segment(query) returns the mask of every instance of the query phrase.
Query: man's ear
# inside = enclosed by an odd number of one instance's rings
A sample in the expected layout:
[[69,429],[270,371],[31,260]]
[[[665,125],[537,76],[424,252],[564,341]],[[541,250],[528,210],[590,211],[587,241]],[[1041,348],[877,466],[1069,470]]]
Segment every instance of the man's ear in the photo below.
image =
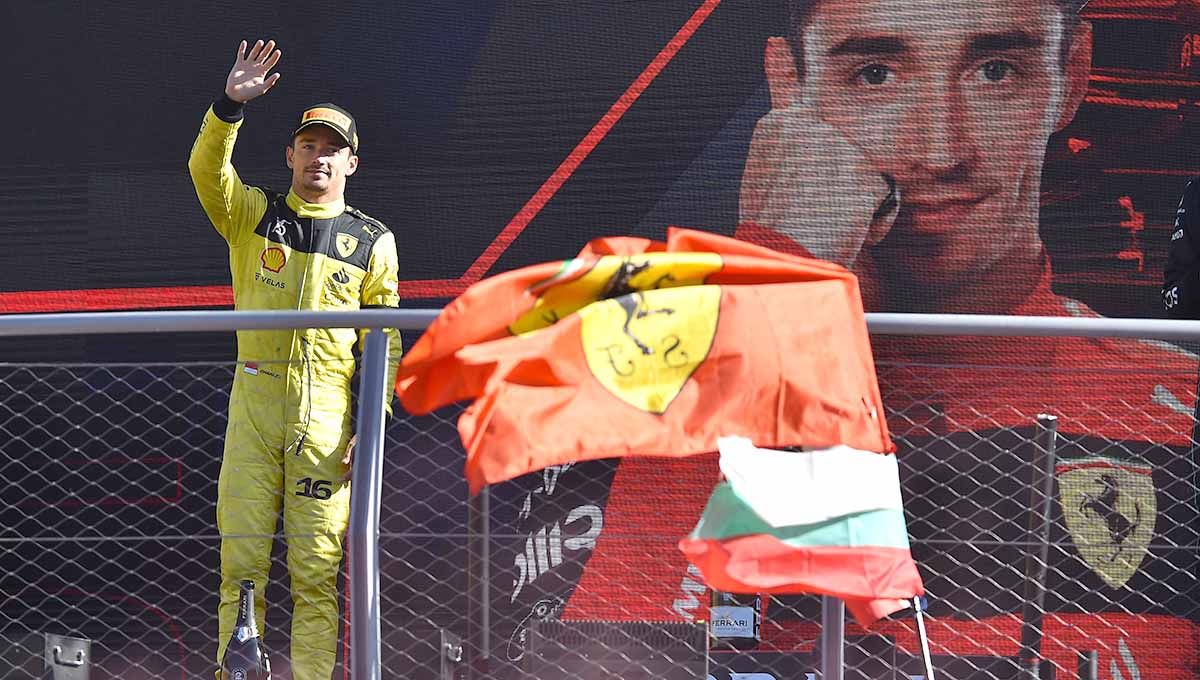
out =
[[1092,31],[1090,22],[1083,21],[1074,29],[1072,43],[1067,55],[1064,67],[1067,88],[1055,131],[1061,130],[1071,123],[1087,94],[1092,64]]
[[348,159],[348,163],[346,173],[347,176],[352,175],[356,172],[358,165],[359,157],[352,152]]
[[769,90],[772,109],[784,109],[793,105],[799,98],[799,86],[796,65],[791,47],[784,37],[770,37],[767,41],[764,57],[764,68]]
[[287,167],[290,169],[294,169],[293,156],[293,147],[289,145],[285,147],[285,154]]

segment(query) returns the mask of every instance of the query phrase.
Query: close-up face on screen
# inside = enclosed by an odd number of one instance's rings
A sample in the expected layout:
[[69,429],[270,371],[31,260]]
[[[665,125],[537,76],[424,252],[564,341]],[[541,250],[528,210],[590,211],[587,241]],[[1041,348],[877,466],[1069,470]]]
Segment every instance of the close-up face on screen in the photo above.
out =
[[1079,91],[1086,72],[1068,69],[1070,43],[1082,30],[1068,32],[1060,5],[1046,0],[969,4],[911,0],[847,2],[827,0],[811,3],[790,35],[801,74],[798,106],[806,107],[861,150],[872,169],[894,178],[900,197],[900,213],[890,237],[926,255],[919,264],[948,281],[993,267],[1014,249],[1029,249],[1036,238],[1042,166],[1050,134],[1074,117],[1073,91]]

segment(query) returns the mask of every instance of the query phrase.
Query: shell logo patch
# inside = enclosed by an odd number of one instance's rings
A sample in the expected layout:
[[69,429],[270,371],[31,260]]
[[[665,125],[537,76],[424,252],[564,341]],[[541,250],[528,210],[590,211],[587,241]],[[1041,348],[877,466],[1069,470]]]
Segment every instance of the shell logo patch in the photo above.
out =
[[263,250],[260,256],[260,260],[264,268],[274,273],[279,273],[286,264],[287,260],[286,253],[281,248],[275,247],[270,247]]

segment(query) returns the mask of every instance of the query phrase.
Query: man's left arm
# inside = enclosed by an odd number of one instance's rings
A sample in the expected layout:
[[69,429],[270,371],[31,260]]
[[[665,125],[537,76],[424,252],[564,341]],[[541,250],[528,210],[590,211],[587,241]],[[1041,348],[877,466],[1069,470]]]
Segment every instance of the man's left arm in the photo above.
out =
[[[363,281],[360,306],[364,309],[395,309],[399,307],[398,282],[398,256],[394,234],[385,231],[374,243],[369,261],[367,274]],[[389,342],[388,372],[386,377],[384,398],[385,412],[389,417],[392,413],[392,397],[394,393],[396,376],[403,349],[399,330],[393,329],[385,329]],[[365,340],[366,330],[359,330],[359,352],[365,351]]]

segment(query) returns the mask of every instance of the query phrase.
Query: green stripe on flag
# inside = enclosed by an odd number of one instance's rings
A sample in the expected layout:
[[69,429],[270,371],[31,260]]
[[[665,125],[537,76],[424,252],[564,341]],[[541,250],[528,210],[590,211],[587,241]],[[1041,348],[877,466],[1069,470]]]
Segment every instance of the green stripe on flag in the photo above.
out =
[[891,509],[867,511],[834,518],[819,523],[781,527],[772,527],[752,510],[728,482],[721,482],[716,487],[696,527],[689,538],[696,540],[723,540],[747,535],[764,534],[771,535],[793,547],[884,547],[909,549],[909,545],[905,521],[901,511]]

